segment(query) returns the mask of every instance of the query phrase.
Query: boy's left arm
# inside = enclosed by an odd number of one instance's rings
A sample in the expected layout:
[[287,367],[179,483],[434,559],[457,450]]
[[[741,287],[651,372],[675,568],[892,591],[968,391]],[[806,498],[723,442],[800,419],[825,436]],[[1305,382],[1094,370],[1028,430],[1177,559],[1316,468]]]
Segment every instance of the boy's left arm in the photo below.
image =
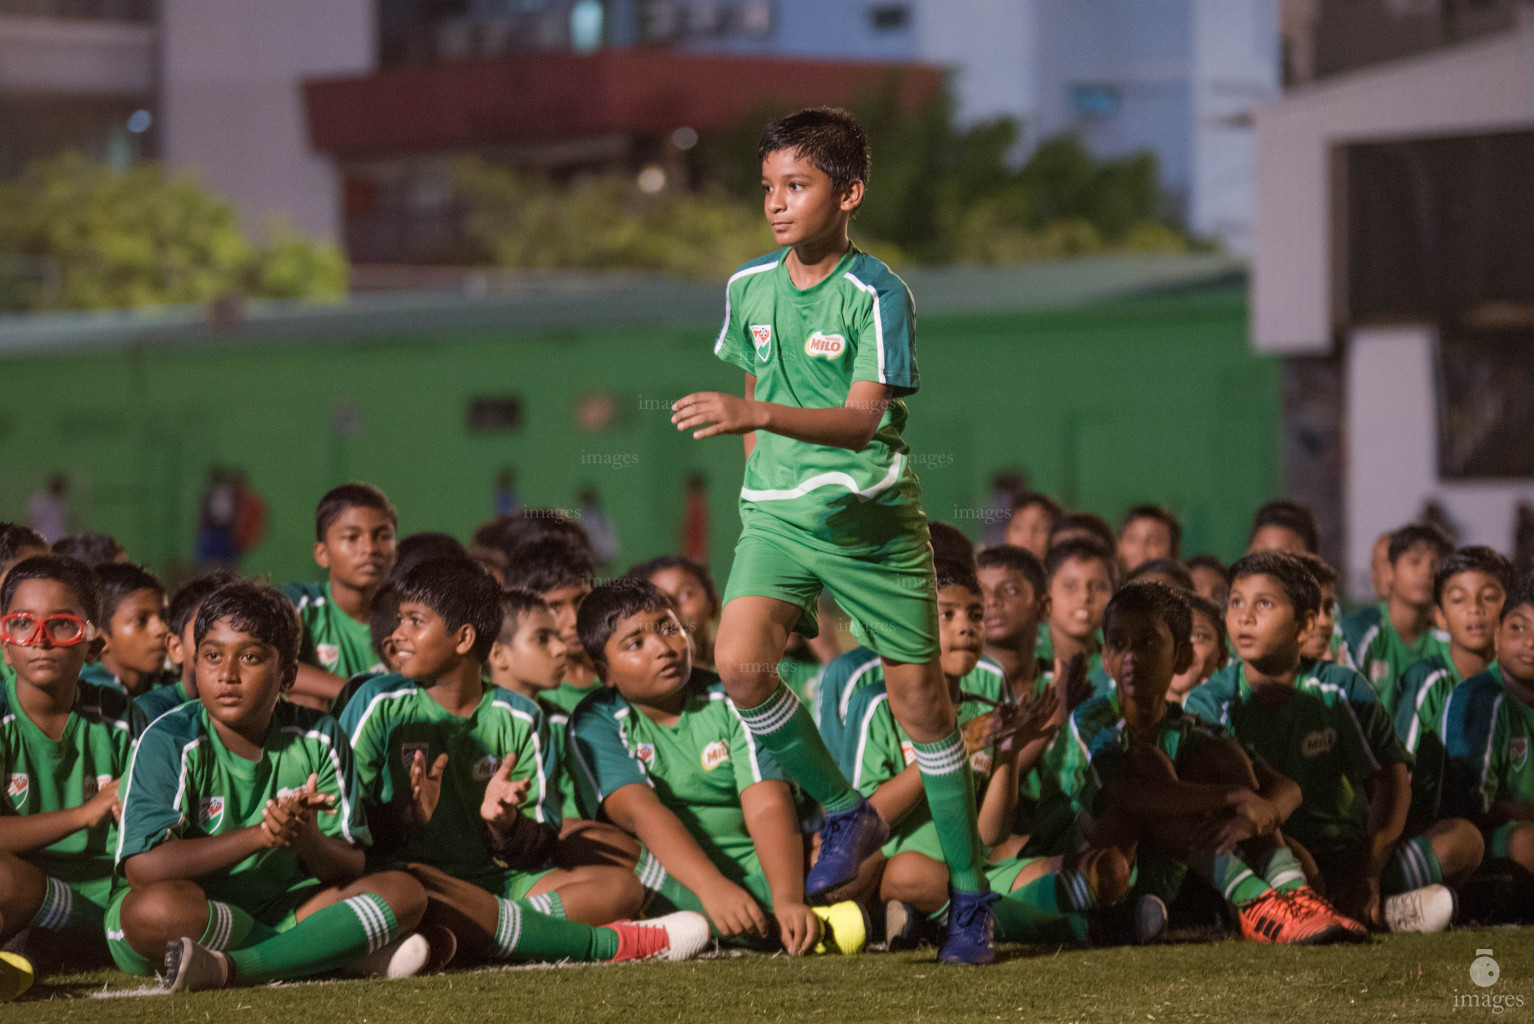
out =
[[1379,921],[1380,876],[1391,857],[1404,829],[1411,799],[1409,770],[1413,760],[1396,734],[1394,724],[1361,675],[1352,680],[1358,697],[1349,700],[1351,714],[1358,727],[1358,740],[1366,748],[1357,755],[1366,759],[1372,771],[1365,782],[1369,805],[1365,834],[1358,849],[1351,875],[1339,888],[1337,903],[1344,912],[1374,923]]
[[867,447],[876,432],[893,397],[893,390],[888,386],[868,381],[853,381],[843,406],[828,408],[803,408],[738,397],[718,392],[704,392],[687,395],[673,404],[672,422],[681,430],[693,430],[695,439],[732,434],[746,434],[763,430],[808,443],[859,451]]
[[806,954],[820,938],[820,921],[806,904],[804,891],[805,877],[803,845],[790,789],[785,782],[768,779],[754,784],[741,791],[740,801],[745,821],[772,894],[773,913],[779,925],[780,937],[786,951],[795,956]]
[[294,850],[309,871],[326,884],[345,884],[360,876],[365,869],[365,847],[371,845],[372,839],[364,810],[358,769],[347,735],[333,718],[325,716],[310,730],[317,744],[317,764],[309,782],[301,791],[287,798],[293,807],[309,810],[307,825],[293,845]]

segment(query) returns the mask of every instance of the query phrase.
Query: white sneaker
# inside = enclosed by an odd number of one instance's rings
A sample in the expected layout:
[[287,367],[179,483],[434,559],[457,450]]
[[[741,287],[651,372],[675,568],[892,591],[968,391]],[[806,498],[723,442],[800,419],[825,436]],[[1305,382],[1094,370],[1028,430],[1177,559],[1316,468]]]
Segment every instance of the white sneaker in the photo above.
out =
[[230,971],[227,957],[221,953],[207,949],[188,937],[168,943],[165,958],[166,986],[170,992],[188,992],[223,988],[227,985]]
[[408,978],[420,973],[430,960],[431,947],[427,938],[417,931],[402,938],[396,940],[365,956],[347,967],[344,972],[349,977],[382,977],[392,979]]
[[679,911],[661,917],[639,921],[621,921],[608,924],[619,934],[619,950],[612,962],[636,960],[661,959],[674,962],[690,959],[703,950],[712,941],[708,919],[701,914],[691,911]]
[[1457,902],[1454,891],[1440,884],[1432,884],[1427,886],[1385,898],[1382,903],[1382,915],[1390,932],[1409,932],[1432,933],[1441,931],[1448,927],[1455,913]]

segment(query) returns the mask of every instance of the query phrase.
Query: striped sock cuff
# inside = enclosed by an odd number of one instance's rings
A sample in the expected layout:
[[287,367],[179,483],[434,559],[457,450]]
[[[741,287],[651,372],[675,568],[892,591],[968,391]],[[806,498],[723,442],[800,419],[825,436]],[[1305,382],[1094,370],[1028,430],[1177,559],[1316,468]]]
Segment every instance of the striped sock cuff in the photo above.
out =
[[968,758],[962,735],[956,728],[951,734],[934,743],[913,743],[916,760],[921,774],[931,776],[951,774],[962,770]]
[[398,937],[398,926],[392,910],[383,898],[373,893],[365,893],[345,900],[344,904],[352,909],[367,935],[369,953],[375,952],[391,942]]
[[1085,876],[1078,871],[1059,871],[1056,877],[1057,891],[1061,898],[1061,902],[1070,912],[1084,913],[1096,907],[1095,897]]
[[45,875],[45,891],[43,900],[38,912],[31,921],[30,926],[46,930],[59,930],[67,923],[72,912],[73,902],[73,892],[68,885],[57,879]]
[[1426,836],[1419,837],[1399,843],[1393,855],[1407,890],[1419,888],[1441,881],[1441,868]]
[[500,958],[509,959],[514,955],[521,938],[522,928],[522,909],[515,903],[509,900],[497,899],[499,911],[496,932],[492,939],[492,948]]
[[768,735],[782,728],[792,720],[800,707],[798,699],[786,685],[780,682],[771,695],[759,705],[749,709],[737,707],[739,717],[749,732],[757,736]]
[[567,919],[562,900],[558,893],[553,891],[538,896],[528,897],[524,900],[529,908],[543,915],[563,920]]
[[232,938],[234,918],[232,909],[228,904],[218,901],[208,900],[209,920],[202,937],[198,940],[198,944],[208,949],[221,952],[228,950]]

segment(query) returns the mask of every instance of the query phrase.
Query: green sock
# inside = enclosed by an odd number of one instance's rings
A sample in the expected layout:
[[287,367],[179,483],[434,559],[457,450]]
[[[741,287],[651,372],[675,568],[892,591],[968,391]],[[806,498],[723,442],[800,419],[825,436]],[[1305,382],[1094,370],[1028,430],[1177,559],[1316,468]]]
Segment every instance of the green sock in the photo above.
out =
[[753,708],[736,708],[748,732],[768,750],[785,773],[800,785],[809,796],[823,806],[829,815],[852,809],[859,802],[860,796],[847,780],[826,746],[811,716],[788,687],[781,682],[765,701]]
[[510,900],[497,900],[499,910],[497,929],[492,941],[492,949],[495,956],[504,960],[557,962],[563,960],[586,962],[611,960],[618,952],[618,933],[611,928],[590,926],[541,914]]
[[228,952],[239,984],[252,985],[316,974],[342,967],[398,938],[398,926],[392,909],[382,897],[372,893],[365,893],[318,910],[285,932],[243,949]]
[[1259,898],[1272,887],[1266,879],[1235,854],[1219,855],[1210,850],[1196,852],[1188,861],[1190,869],[1210,883],[1228,902],[1240,906]]
[[209,919],[203,935],[196,941],[205,948],[221,952],[241,948],[256,931],[257,941],[272,937],[274,933],[262,926],[258,929],[255,920],[242,909],[220,901],[208,900]]
[[[1044,890],[1054,891],[1054,880],[1052,876],[1046,876],[1016,891],[1005,894],[992,905],[996,926],[996,938],[1007,941],[1024,942],[1085,942],[1087,938],[1087,919],[1080,914],[1048,909],[1033,901],[1043,895]],[[1055,898],[1051,895],[1042,901],[1053,903]]]
[[957,728],[946,737],[934,743],[913,743],[925,793],[953,887],[966,892],[985,892],[989,888],[984,875],[983,847],[979,839],[975,793],[963,739]]
[[562,900],[556,890],[539,896],[529,897],[517,901],[520,906],[540,914],[562,920],[568,920]]
[[1296,890],[1309,884],[1300,861],[1287,846],[1281,845],[1261,861],[1261,874],[1273,889],[1286,892]]
[[1441,864],[1433,851],[1430,840],[1424,834],[1411,839],[1399,842],[1393,854],[1390,874],[1399,878],[1381,878],[1394,884],[1386,887],[1402,892],[1442,882]]

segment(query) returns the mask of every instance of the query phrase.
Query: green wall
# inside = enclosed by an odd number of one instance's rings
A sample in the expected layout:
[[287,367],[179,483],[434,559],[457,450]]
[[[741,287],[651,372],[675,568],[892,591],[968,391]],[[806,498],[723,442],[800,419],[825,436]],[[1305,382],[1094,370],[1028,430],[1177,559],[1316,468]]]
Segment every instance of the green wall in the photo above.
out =
[[[710,478],[715,571],[726,572],[738,525],[734,507],[742,450],[736,438],[696,442],[673,431],[666,405],[691,390],[740,388],[739,374],[711,356],[714,325],[702,321],[694,327],[605,325],[573,330],[418,331],[347,338],[153,340],[65,353],[0,357],[0,518],[21,518],[29,495],[56,469],[73,474],[76,512],[92,527],[118,535],[135,559],[172,573],[190,556],[198,499],[210,464],[242,466],[269,506],[268,532],[245,566],[284,579],[311,576],[312,508],[322,491],[349,478],[377,483],[398,503],[402,532],[439,528],[463,537],[490,514],[494,473],[503,465],[515,466],[523,503],[570,507],[582,482],[596,484],[621,535],[624,562],[675,549],[685,475],[699,469]],[[1167,503],[1185,519],[1185,552],[1240,553],[1252,508],[1279,493],[1279,367],[1247,350],[1245,291],[1232,288],[1117,301],[1064,310],[923,317],[918,328],[922,391],[911,400],[911,441],[929,513],[978,535],[990,477],[999,469],[1024,465],[1036,486],[1116,520],[1127,506],[1146,499]],[[465,407],[472,396],[519,396],[523,426],[512,433],[469,434]],[[604,431],[583,431],[576,421],[581,397],[606,392],[613,397],[614,422]],[[358,412],[354,430],[337,429],[338,407]]]

